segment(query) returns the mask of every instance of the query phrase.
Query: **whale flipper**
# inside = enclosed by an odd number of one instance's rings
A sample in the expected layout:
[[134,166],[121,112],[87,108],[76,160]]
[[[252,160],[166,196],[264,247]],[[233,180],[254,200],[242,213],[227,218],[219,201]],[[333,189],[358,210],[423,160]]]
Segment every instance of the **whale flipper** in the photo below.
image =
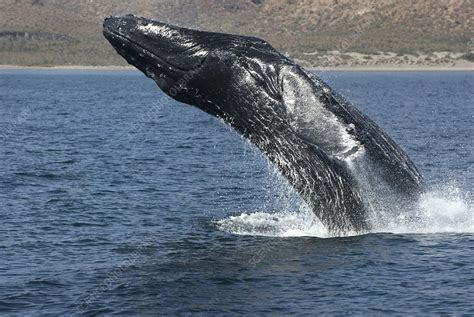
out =
[[309,74],[298,66],[290,66],[282,72],[283,89],[284,95],[283,100],[289,110],[293,123],[297,132],[302,138],[319,146],[329,156],[345,165],[351,164],[355,161],[365,160],[368,168],[376,169],[378,174],[384,179],[387,184],[391,184],[394,192],[402,197],[416,197],[421,193],[423,185],[423,179],[413,163],[398,145],[374,122],[341,96],[314,74]]

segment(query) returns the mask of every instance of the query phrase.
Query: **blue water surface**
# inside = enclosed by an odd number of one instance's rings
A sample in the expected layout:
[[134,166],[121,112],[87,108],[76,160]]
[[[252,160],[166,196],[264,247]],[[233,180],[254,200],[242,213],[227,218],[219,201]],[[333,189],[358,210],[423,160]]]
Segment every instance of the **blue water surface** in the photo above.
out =
[[177,314],[228,315],[242,313],[265,315],[366,314],[474,314],[474,241],[472,217],[473,163],[474,72],[327,72],[320,75],[372,118],[405,149],[425,177],[429,187],[443,197],[432,196],[431,204],[439,210],[429,217],[445,217],[453,223],[462,222],[463,226],[453,231],[440,227],[414,232],[381,232],[349,237],[287,236],[241,235],[219,229],[215,221],[244,213],[280,211],[282,189],[276,190],[271,169],[261,155],[221,122],[196,109],[165,98],[153,82],[136,71],[0,70],[0,282],[0,315],[160,315]]

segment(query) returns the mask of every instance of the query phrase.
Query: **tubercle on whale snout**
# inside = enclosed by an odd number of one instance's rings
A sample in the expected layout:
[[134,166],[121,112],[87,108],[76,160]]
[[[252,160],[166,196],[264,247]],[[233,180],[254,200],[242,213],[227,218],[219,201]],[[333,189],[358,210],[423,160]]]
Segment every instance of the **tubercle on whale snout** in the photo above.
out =
[[[279,53],[263,40],[233,35],[190,30],[182,33],[188,37],[199,36],[200,49],[211,51],[210,46],[230,58],[204,60],[206,66],[199,70],[191,80],[181,80],[186,72],[172,67],[154,67],[166,64],[159,59],[167,59],[156,52],[149,51],[147,64],[142,65],[132,60],[128,54],[136,54],[136,50],[121,50],[110,36],[105,36],[124,58],[156,81],[162,90],[176,100],[193,105],[215,116],[223,118],[240,133],[246,137],[261,150],[313,210],[316,215],[331,232],[340,233],[351,231],[362,233],[371,230],[371,218],[378,216],[375,209],[387,205],[377,193],[382,183],[386,191],[401,201],[409,201],[422,186],[420,182],[421,176],[407,156],[375,123],[335,92],[319,78],[308,74],[305,70]],[[172,48],[179,44],[172,41],[182,41],[182,38],[165,35],[161,37],[146,37],[148,41],[165,41]],[[180,55],[173,55],[173,61],[181,65],[190,64],[189,60],[179,59],[196,58],[191,49]],[[164,30],[184,30],[164,23],[147,20],[150,31],[154,23]],[[353,146],[330,146],[330,142],[344,143],[338,138],[345,134],[353,141]],[[122,44],[129,47],[137,46],[143,48],[145,44],[138,44],[124,40]],[[170,88],[181,82],[179,93],[170,93]],[[271,119],[261,116],[269,109],[274,113]],[[327,127],[336,127],[340,133],[336,135],[333,129],[320,128],[327,123]],[[147,47],[156,47],[155,43],[146,43]],[[291,108],[292,112],[275,110]],[[408,189],[399,191],[399,184]],[[114,23],[121,23],[120,18],[115,18]],[[157,34],[163,30],[152,28]],[[279,126],[278,122],[292,123]],[[257,140],[266,138],[263,144]],[[274,145],[266,147],[265,142]],[[146,67],[150,62],[153,67]],[[297,124],[300,118],[302,125]]]

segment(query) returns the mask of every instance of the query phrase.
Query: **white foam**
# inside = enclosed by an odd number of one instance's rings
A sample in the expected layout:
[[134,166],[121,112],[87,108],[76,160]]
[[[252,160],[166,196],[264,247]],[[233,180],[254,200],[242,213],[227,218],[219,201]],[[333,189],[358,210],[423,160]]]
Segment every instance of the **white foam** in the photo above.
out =
[[400,233],[474,233],[474,209],[472,204],[459,188],[447,185],[443,190],[434,190],[423,195],[419,201],[416,210],[409,210],[400,214],[397,218],[385,225],[385,228],[379,228],[385,231]]
[[[372,232],[386,232],[408,234],[458,233],[474,233],[474,210],[470,201],[457,187],[448,186],[442,190],[435,190],[427,193],[421,197],[416,208],[400,212],[396,215],[384,214],[373,226]],[[273,236],[278,237],[290,237],[311,236],[324,238],[333,237],[310,210],[305,206],[300,205],[291,210],[272,212],[245,212],[216,221],[215,224],[220,230],[231,233],[241,235]],[[342,236],[349,236],[356,234],[349,231]]]
[[327,237],[331,236],[321,223],[317,220],[315,216],[306,213],[290,212],[283,211],[270,213],[264,212],[246,212],[236,216],[231,216],[217,221],[216,225],[220,230],[235,234],[244,235],[271,236],[287,237],[296,236],[308,236]]

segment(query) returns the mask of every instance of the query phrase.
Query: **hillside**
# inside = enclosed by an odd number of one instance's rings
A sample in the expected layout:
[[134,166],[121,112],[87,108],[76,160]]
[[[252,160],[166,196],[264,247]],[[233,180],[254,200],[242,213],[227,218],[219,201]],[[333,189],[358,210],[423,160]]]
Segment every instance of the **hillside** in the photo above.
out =
[[464,59],[473,61],[474,7],[471,0],[381,0],[377,1],[363,0],[196,0],[164,0],[154,1],[146,0],[126,1],[102,0],[1,0],[0,5],[0,64],[31,65],[124,65],[124,63],[102,37],[101,28],[103,18],[107,16],[129,13],[155,18],[184,26],[197,27],[201,29],[258,36],[269,41],[272,45],[308,66],[327,66],[361,64],[395,64],[448,65]]

